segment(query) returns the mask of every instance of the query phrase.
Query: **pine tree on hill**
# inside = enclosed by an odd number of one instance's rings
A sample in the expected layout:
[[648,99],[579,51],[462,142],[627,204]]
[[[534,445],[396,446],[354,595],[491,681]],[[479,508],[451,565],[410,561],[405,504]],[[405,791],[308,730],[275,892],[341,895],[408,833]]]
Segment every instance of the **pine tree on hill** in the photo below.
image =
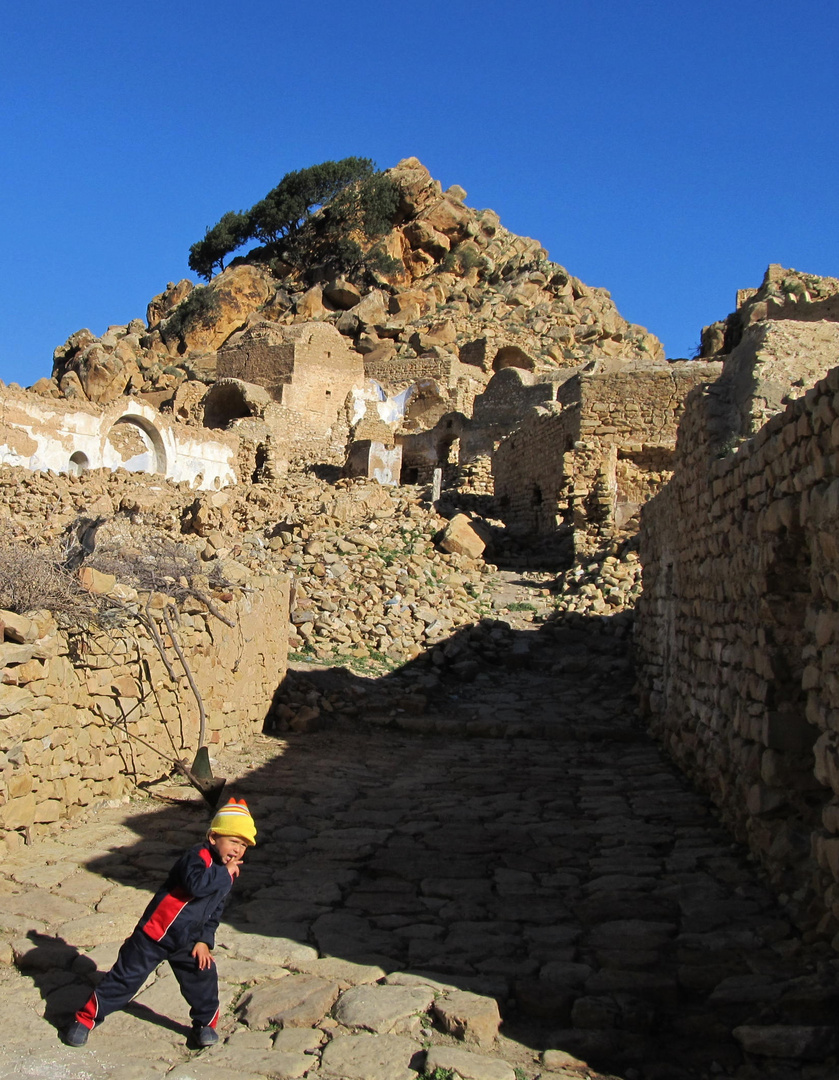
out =
[[274,189],[247,211],[225,213],[217,224],[207,229],[205,237],[190,248],[189,267],[208,281],[216,268],[223,269],[225,259],[250,240],[261,242],[260,259],[267,262],[276,259],[299,270],[319,265],[337,273],[355,273],[365,266],[375,270],[391,270],[396,262],[375,248],[375,242],[392,227],[399,200],[396,185],[367,158],[349,157],[336,162],[331,161],[286,174]]

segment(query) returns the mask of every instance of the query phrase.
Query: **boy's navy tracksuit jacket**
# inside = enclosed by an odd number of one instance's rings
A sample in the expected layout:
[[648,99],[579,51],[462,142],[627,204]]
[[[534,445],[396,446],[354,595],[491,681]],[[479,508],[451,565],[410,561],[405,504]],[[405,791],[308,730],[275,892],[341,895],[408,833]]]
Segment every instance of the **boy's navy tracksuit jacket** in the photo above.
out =
[[158,964],[165,960],[170,963],[183,995],[189,1004],[193,1023],[199,1026],[215,1026],[218,1015],[218,983],[215,962],[206,970],[199,970],[197,959],[190,954],[196,943],[203,942],[212,950],[215,943],[215,933],[233,882],[230,873],[220,860],[217,849],[205,841],[184,853],[173,866],[164,884],[148,905],[131,936],[124,942],[114,967],[106,974],[85,1006],[75,1018],[89,1028],[102,1021],[108,1014],[125,1006]]

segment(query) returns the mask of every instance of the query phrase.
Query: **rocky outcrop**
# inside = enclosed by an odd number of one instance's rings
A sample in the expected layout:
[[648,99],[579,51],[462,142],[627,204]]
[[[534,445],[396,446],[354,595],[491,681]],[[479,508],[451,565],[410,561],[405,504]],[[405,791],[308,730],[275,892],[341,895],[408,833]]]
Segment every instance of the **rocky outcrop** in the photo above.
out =
[[400,384],[428,371],[412,371],[413,362],[442,362],[444,389],[466,388],[467,408],[493,371],[512,365],[533,372],[580,364],[599,357],[662,358],[662,346],[650,333],[621,319],[606,289],[590,288],[551,260],[538,242],[504,230],[495,212],[468,208],[463,189],[454,185],[445,191],[416,158],[407,158],[389,172],[401,192],[399,211],[383,248],[400,263],[394,274],[321,281],[314,266],[280,279],[264,264],[239,258],[206,286],[194,287],[188,280],[172,283],[148,304],[146,321],[111,327],[100,339],[83,329],[55,352],[52,380],[41,380],[37,390],[46,395],[82,396],[101,403],[121,394],[174,392],[186,380],[214,381],[217,350],[255,314],[263,321],[285,324],[314,320],[331,322],[371,364],[379,381]]

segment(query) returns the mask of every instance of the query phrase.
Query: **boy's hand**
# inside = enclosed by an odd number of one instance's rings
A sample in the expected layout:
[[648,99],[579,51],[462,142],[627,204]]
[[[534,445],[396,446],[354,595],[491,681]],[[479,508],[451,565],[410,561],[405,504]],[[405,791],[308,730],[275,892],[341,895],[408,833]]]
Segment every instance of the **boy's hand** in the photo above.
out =
[[199,970],[207,970],[212,966],[213,962],[209,949],[206,943],[202,942],[197,942],[193,948],[191,954],[197,960]]
[[225,858],[224,864],[230,875],[234,881],[239,875],[243,859],[230,855]]

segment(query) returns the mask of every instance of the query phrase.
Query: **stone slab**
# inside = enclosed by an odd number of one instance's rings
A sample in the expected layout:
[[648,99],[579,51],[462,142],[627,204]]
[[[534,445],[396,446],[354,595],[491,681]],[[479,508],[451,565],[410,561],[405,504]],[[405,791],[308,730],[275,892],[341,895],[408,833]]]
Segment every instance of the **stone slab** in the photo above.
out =
[[[396,1035],[361,1034],[336,1036],[324,1049],[321,1063],[320,1076],[327,1080],[417,1080],[417,1073],[421,1071],[425,1055],[419,1043],[405,1037]],[[516,1080],[512,1074],[508,1080]]]
[[373,1032],[383,1034],[393,1032],[404,1034],[410,1030],[403,1026],[409,1018],[415,1018],[417,1014],[426,1012],[434,997],[433,989],[424,986],[366,985],[352,988],[343,993],[336,1004],[333,1015],[344,1026],[352,1028],[363,1028]]
[[464,1080],[516,1080],[514,1069],[504,1061],[453,1047],[438,1047],[431,1047],[427,1054],[425,1069],[427,1073],[432,1073],[437,1069],[454,1071]]

